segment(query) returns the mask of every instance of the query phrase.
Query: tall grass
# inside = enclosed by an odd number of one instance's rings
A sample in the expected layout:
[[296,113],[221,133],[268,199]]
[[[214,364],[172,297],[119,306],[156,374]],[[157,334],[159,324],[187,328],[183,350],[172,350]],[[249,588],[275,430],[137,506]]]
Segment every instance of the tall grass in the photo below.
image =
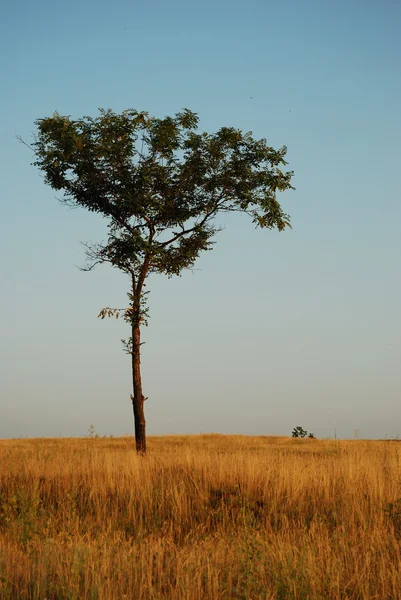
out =
[[201,436],[149,438],[149,456],[137,457],[132,439],[0,440],[0,596],[1,600],[162,599],[212,600],[227,599],[401,599],[401,479],[399,447],[396,442],[295,440],[286,438],[205,435]]

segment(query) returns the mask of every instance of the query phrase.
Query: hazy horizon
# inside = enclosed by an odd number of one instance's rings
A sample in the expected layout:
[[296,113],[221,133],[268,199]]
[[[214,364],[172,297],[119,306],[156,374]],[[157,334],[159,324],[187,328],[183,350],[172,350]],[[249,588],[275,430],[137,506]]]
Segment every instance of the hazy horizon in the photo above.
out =
[[288,146],[288,169],[294,170],[293,190],[277,196],[294,227],[282,233],[256,229],[246,216],[225,215],[213,252],[203,253],[194,271],[172,279],[152,276],[149,282],[150,322],[143,332],[142,365],[148,435],[207,433],[289,436],[297,424],[320,437],[354,438],[395,438],[401,434],[401,282],[401,210],[399,174],[401,154],[400,5],[394,2],[294,2],[205,3],[191,6],[181,1],[166,3],[91,2],[56,6],[45,0],[39,5],[24,2],[5,7],[0,45],[3,58],[3,81],[1,143],[3,233],[1,240],[0,438],[85,436],[92,423],[100,436],[133,434],[130,361],[119,340],[130,336],[125,322],[95,318],[103,306],[125,306],[129,282],[118,272],[105,265],[88,274],[75,268],[86,263],[81,241],[101,241],[106,235],[106,221],[81,209],[69,210],[56,201],[60,194],[45,186],[28,148],[17,141],[16,134],[30,143],[36,119],[58,113],[74,117],[96,116],[98,108],[145,110],[160,118],[187,107],[200,115],[200,129],[212,132],[225,125],[240,128],[276,147]]

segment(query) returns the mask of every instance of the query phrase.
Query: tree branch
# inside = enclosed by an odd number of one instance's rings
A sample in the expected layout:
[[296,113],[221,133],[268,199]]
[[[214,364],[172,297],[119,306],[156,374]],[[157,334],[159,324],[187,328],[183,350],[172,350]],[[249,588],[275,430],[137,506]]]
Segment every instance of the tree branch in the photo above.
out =
[[85,272],[89,272],[93,270],[97,265],[102,264],[106,262],[110,262],[109,263],[111,262],[107,260],[97,260],[99,261],[94,261],[92,264],[86,267],[81,267],[77,265],[75,265],[80,271]]
[[[148,253],[145,258],[139,273],[138,280],[136,286],[136,293],[140,296],[142,292],[142,288],[148,272],[150,265],[150,257]],[[148,240],[148,244],[151,245],[153,240],[154,234],[154,230],[150,230],[150,232]]]
[[15,136],[18,141],[29,148],[31,150],[34,152],[35,152],[35,149],[30,145],[26,142],[25,142],[21,136],[17,135]]
[[104,256],[105,247],[100,244],[91,244],[88,242],[80,242],[84,247],[87,260],[92,262],[85,267],[78,267],[78,269],[84,272],[88,272],[93,270],[95,266],[101,264],[108,263],[112,264],[112,261]]
[[153,237],[155,230],[154,223],[145,215],[141,215],[141,216],[146,222],[148,226],[149,230],[149,231],[152,236]]
[[202,227],[210,217],[212,217],[217,211],[219,207],[219,202],[223,199],[224,195],[222,194],[216,202],[214,208],[206,214],[204,218],[199,222],[192,227],[188,229],[184,229],[180,232],[173,236],[171,239],[161,243],[160,244],[161,247],[164,247],[172,243],[181,237],[189,233],[191,233],[200,227]]

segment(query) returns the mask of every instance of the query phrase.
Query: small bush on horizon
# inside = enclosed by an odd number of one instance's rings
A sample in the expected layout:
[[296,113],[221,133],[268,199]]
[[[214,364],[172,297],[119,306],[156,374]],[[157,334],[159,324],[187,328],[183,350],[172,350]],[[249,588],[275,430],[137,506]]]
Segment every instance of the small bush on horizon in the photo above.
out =
[[91,424],[88,429],[87,432],[87,437],[92,438],[99,438],[99,434],[98,434],[94,425],[92,424]]
[[316,439],[314,434],[312,433],[308,433],[304,428],[300,426],[296,426],[292,432],[292,437],[295,438],[303,438],[307,437],[311,439]]

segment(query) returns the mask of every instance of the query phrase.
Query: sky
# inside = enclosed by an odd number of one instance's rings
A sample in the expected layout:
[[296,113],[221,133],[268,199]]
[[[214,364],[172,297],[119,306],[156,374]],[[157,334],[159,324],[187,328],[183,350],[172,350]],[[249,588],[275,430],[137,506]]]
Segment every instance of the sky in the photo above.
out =
[[240,128],[278,148],[286,144],[295,190],[278,195],[284,211],[291,215],[293,229],[280,232],[256,229],[246,215],[225,215],[213,251],[200,256],[195,271],[170,279],[152,275],[149,283],[150,323],[143,333],[142,369],[148,434],[233,433],[255,435],[289,435],[298,424],[321,438],[393,438],[401,435],[401,199],[399,178],[401,154],[401,4],[395,0],[227,1],[95,1],[60,3],[4,0],[0,28],[1,108],[0,141],[1,198],[0,275],[0,438],[84,436],[92,423],[99,435],[133,435],[130,359],[123,351],[120,340],[130,336],[124,321],[96,319],[103,306],[126,306],[127,277],[105,265],[88,274],[77,269],[86,262],[81,242],[106,240],[106,222],[96,215],[62,206],[34,166],[32,153],[16,136],[31,143],[36,119],[58,113],[76,118],[97,115],[98,108],[145,110],[157,117],[174,114],[185,107],[199,114],[201,130],[212,132],[225,125]]

